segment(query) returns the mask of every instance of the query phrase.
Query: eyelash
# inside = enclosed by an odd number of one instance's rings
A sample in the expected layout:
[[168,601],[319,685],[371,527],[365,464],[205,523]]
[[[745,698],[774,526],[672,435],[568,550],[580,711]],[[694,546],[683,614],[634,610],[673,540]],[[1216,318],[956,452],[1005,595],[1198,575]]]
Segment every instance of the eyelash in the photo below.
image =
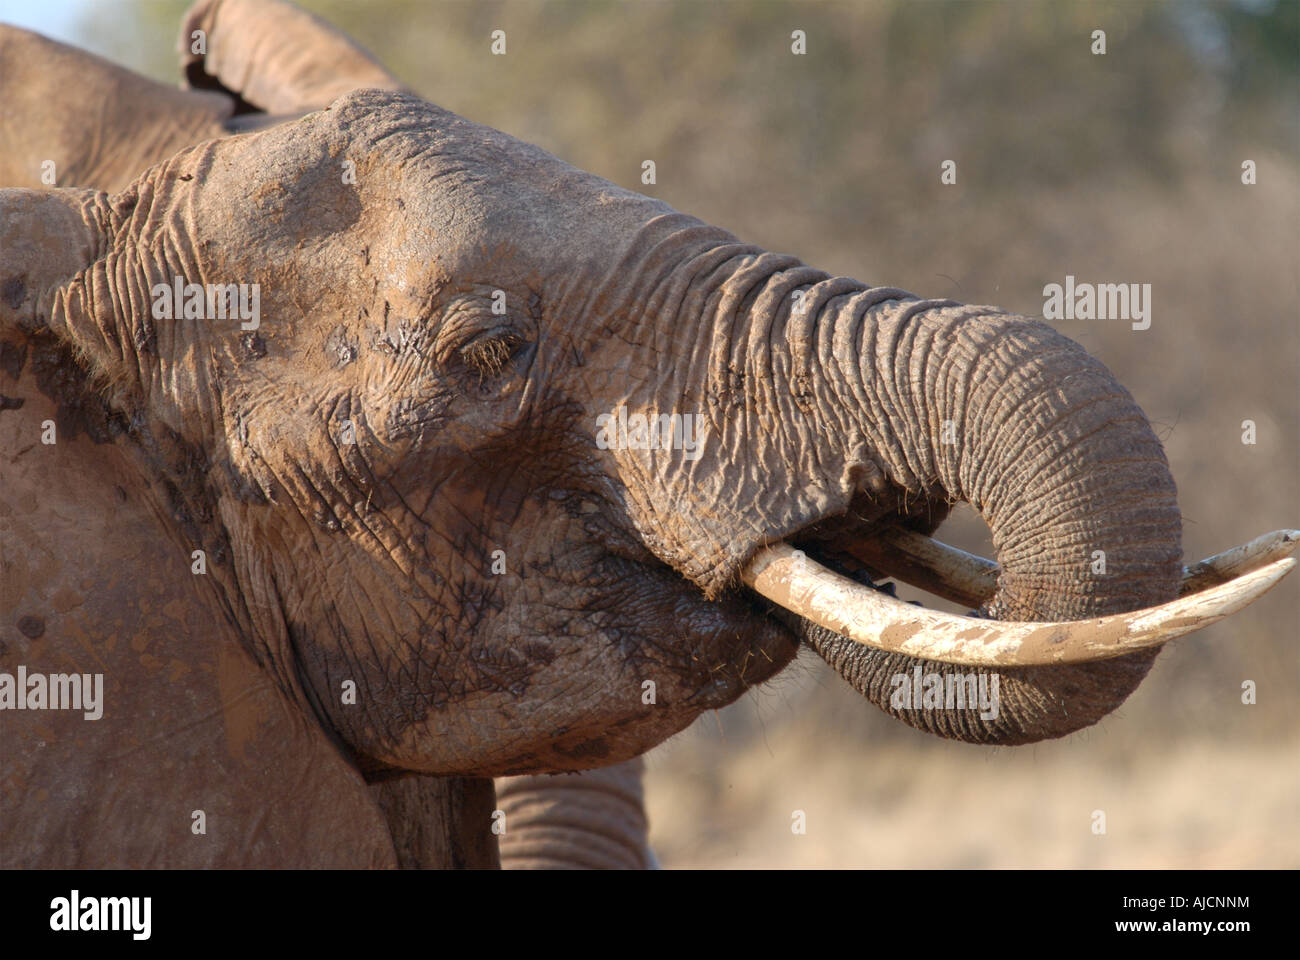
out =
[[521,338],[510,332],[496,332],[475,338],[459,350],[459,355],[464,363],[479,374],[480,382],[499,375],[522,342]]

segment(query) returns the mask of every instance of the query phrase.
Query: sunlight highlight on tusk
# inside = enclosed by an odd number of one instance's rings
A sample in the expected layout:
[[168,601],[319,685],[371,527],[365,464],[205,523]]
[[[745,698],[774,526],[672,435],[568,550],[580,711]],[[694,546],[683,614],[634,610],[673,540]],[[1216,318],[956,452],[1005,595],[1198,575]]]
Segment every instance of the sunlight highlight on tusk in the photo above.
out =
[[1030,666],[1102,660],[1158,645],[1213,624],[1253,602],[1296,566],[1295,559],[1277,559],[1237,578],[1156,607],[1089,620],[1057,622],[1006,622],[958,616],[912,606],[833,572],[782,542],[762,549],[744,570],[743,581],[758,593],[787,610],[864,645],[917,658],[971,666]]

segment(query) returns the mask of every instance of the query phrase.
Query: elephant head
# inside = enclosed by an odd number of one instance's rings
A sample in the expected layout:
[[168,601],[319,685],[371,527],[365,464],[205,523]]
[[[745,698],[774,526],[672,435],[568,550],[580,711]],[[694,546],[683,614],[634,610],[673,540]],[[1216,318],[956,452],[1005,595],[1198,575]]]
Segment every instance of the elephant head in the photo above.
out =
[[[1036,320],[831,276],[576,169],[538,149],[394,89],[347,92],[326,109],[275,127],[183,149],[118,192],[0,190],[0,330],[72,351],[129,441],[145,449],[166,496],[166,520],[210,559],[219,609],[286,692],[340,740],[362,769],[478,776],[585,769],[635,756],[782,669],[806,640],[872,702],[918,727],[972,742],[1021,743],[1065,735],[1113,711],[1144,677],[1161,642],[1236,609],[1290,569],[1288,537],[1251,552],[1248,578],[1176,601],[1184,575],[1174,485],[1159,443],[1134,399],[1083,349]],[[1002,680],[998,714],[893,706],[894,679],[918,667],[935,674],[997,670]],[[957,500],[969,501],[989,522],[1000,567],[963,566],[926,539]],[[980,602],[980,619],[947,620],[883,598],[853,581],[886,574]]]
[[[658,223],[689,222],[664,206],[567,167],[540,151],[400,93],[353,92],[306,120],[181,151],[119,194],[5,192],[5,279],[11,323],[73,346],[111,401],[144,434],[174,438],[175,454],[161,467],[181,501],[189,537],[211,557],[228,606],[268,665],[350,746],[364,767],[476,775],[583,768],[635,755],[774,672],[795,654],[793,637],[741,596],[708,598],[653,552],[639,531],[628,463],[595,445],[597,418],[628,400],[626,367],[652,358],[626,341],[648,318],[635,304],[639,250]],[[75,275],[38,283],[70,255],[82,260]],[[361,692],[362,710],[340,701],[347,682]],[[645,680],[656,683],[654,703],[642,702]]]

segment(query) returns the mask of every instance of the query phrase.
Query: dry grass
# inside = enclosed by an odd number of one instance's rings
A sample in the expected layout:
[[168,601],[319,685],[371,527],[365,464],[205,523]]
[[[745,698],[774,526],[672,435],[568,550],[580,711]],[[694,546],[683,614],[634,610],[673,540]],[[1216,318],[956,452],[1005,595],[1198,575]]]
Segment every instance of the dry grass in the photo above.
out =
[[[835,867],[1074,867],[1105,868],[1300,867],[1300,768],[1294,739],[1164,737],[1127,718],[1111,718],[1098,729],[1068,739],[1025,748],[995,750],[945,742],[907,731],[882,733],[885,715],[863,719],[852,728],[791,717],[791,710],[778,708],[757,737],[739,732],[724,743],[714,716],[702,718],[690,731],[648,755],[647,791],[652,841],[664,868]],[[801,682],[827,697],[839,680],[818,664],[816,675]],[[792,812],[806,812],[807,833],[792,833]],[[1106,813],[1106,834],[1092,833],[1095,810]],[[724,716],[723,730],[742,717]],[[1161,685],[1159,670],[1147,686]],[[739,712],[755,713],[752,701]]]

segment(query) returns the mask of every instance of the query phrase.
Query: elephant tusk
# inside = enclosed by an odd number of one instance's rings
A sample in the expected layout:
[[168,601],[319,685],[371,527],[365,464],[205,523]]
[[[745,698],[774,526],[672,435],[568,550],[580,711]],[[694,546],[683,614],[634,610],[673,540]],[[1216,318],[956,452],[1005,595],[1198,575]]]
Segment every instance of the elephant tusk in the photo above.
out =
[[1296,566],[1295,559],[1276,559],[1229,581],[1152,608],[1087,620],[1059,622],[1016,622],[975,619],[915,607],[833,572],[782,542],[761,549],[742,574],[745,583],[770,601],[825,628],[870,647],[922,659],[972,666],[1032,666],[1087,662],[1111,658],[1161,644],[1213,624],[1253,602]]
[[997,590],[998,564],[981,556],[971,554],[916,532],[894,527],[881,535],[882,546],[898,557],[889,557],[884,570],[898,579],[970,607],[977,607],[993,597]]
[[1185,568],[1183,580],[1180,587],[1180,597],[1197,592],[1207,587],[1225,583],[1240,575],[1256,569],[1267,563],[1290,555],[1300,544],[1300,530],[1284,529],[1262,535],[1245,544],[1230,549],[1202,560]]
[[[992,598],[997,588],[998,565],[991,560],[971,554],[910,530],[895,528],[881,534],[884,549],[870,559],[895,578],[958,603],[976,607]],[[1202,560],[1185,568],[1179,594],[1185,596],[1230,580],[1290,554],[1300,545],[1300,530],[1284,529],[1265,534],[1246,543]]]

